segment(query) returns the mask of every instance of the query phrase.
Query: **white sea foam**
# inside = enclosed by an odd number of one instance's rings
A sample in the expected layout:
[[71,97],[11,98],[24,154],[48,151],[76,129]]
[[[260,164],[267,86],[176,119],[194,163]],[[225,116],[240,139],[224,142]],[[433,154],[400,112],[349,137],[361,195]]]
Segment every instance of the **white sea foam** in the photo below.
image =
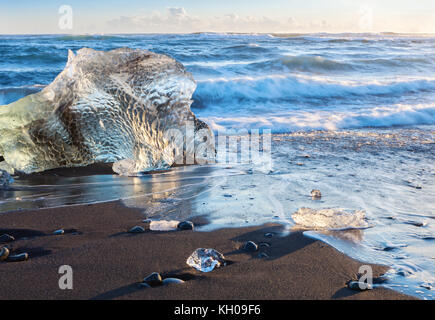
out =
[[299,208],[296,212],[292,214],[292,218],[297,226],[309,229],[325,229],[332,230],[355,229],[366,228],[370,226],[365,219],[365,211],[359,210],[349,211],[339,208],[331,208],[318,210],[307,208]]
[[284,132],[302,130],[334,130],[346,128],[379,127],[430,124],[435,124],[435,103],[431,104],[415,105],[395,105],[386,107],[368,108],[357,110],[348,111],[344,110],[330,111],[313,111],[311,112],[294,110],[283,115],[271,116],[250,116],[236,115],[225,117],[220,117],[212,116],[203,118],[215,130],[222,130],[225,128],[233,128],[237,129],[246,128],[273,128],[273,132]]
[[212,105],[225,102],[230,103],[234,103],[240,101],[250,101],[279,100],[313,97],[314,98],[360,98],[364,99],[368,96],[385,95],[396,95],[420,92],[418,91],[431,92],[435,91],[435,79],[428,77],[417,79],[402,79],[378,81],[374,80],[363,81],[347,80],[335,80],[327,77],[311,76],[284,75],[276,74],[278,75],[256,76],[258,77],[248,76],[229,78],[218,78],[202,81],[198,81],[198,87],[196,93],[196,97],[204,103]]

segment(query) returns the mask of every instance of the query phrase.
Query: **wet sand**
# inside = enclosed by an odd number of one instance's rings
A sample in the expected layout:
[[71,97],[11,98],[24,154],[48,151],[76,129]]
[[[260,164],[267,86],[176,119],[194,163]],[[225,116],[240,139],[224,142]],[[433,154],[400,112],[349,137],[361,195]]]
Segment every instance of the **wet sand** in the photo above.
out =
[[[298,232],[280,236],[281,227],[275,224],[246,228],[224,229],[211,232],[188,231],[158,232],[147,231],[141,234],[130,234],[125,231],[136,225],[146,226],[142,221],[143,217],[139,210],[126,208],[119,202],[14,212],[0,214],[0,234],[9,233],[17,240],[8,244],[16,253],[29,252],[30,260],[22,262],[0,262],[0,299],[211,299],[247,299],[252,300],[283,299],[413,299],[394,291],[382,288],[361,292],[346,289],[346,281],[356,279],[359,267],[364,264],[348,257],[322,242],[308,238]],[[208,273],[201,273],[186,265],[185,261],[194,250],[201,247],[213,248],[223,253],[231,264]],[[163,277],[173,276],[186,280],[184,284],[143,289],[137,284],[151,272],[160,272]],[[57,269],[63,265],[70,265],[73,269],[73,290],[60,290],[58,284],[60,276]],[[258,258],[258,252],[251,254],[240,250],[241,245],[247,240],[270,243],[270,247],[262,248],[260,252],[266,252],[270,258]],[[373,265],[374,278],[382,275],[389,267]],[[55,236],[51,232],[61,228],[67,232],[63,235]],[[205,223],[203,218],[191,220],[197,224]],[[272,238],[264,237],[267,232],[276,233]]]

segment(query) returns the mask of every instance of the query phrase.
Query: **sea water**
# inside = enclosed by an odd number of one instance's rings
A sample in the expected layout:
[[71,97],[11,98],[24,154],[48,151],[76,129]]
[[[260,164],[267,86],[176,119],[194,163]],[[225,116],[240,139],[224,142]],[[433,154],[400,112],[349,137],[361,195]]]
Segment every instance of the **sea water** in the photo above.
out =
[[[347,212],[363,212],[368,227],[344,230],[310,230],[305,234],[321,239],[352,257],[368,262],[381,263],[392,266],[386,286],[427,299],[434,299],[435,274],[435,35],[372,34],[250,35],[242,34],[189,34],[185,35],[166,35],[0,36],[0,105],[12,102],[49,84],[64,67],[67,60],[67,49],[77,50],[83,47],[106,50],[122,47],[140,48],[170,55],[184,64],[198,82],[191,110],[216,131],[233,130],[271,129],[271,168],[266,170],[251,164],[221,164],[175,168],[169,171],[132,178],[107,175],[80,177],[63,177],[45,176],[15,179],[14,189],[0,191],[0,212],[122,199],[127,206],[143,208],[145,217],[152,219],[180,220],[198,216],[205,216],[211,222],[198,230],[256,225],[268,222],[283,223],[290,231],[297,226],[291,216],[301,208],[310,208],[314,213],[329,209]],[[313,200],[310,195],[311,189],[320,189],[322,199]]]

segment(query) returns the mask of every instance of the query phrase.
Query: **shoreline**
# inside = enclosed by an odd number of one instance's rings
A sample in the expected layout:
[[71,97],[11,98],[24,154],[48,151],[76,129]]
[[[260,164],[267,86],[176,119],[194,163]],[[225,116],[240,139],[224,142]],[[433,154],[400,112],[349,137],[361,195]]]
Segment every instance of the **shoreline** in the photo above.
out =
[[[374,278],[381,277],[389,268],[385,266],[367,264],[354,260],[323,242],[309,238],[298,232],[281,235],[282,227],[274,223],[260,226],[217,230],[208,232],[186,231],[160,232],[149,231],[139,234],[130,234],[126,231],[136,225],[145,227],[141,210],[128,208],[119,201],[54,208],[8,212],[0,214],[0,234],[9,233],[17,240],[0,246],[9,245],[15,253],[28,252],[30,257],[26,262],[1,262],[2,282],[0,289],[0,299],[135,299],[158,300],[245,299],[252,300],[321,299],[415,299],[392,290],[380,287],[364,292],[352,291],[345,286],[347,281],[356,279],[359,267],[363,265],[372,265]],[[194,250],[201,247],[213,248],[223,253],[230,263],[209,273],[201,273],[188,266],[185,261]],[[164,277],[178,277],[186,282],[182,284],[141,289],[139,283],[152,272],[159,272]],[[73,290],[61,290],[57,284],[62,275],[57,272],[61,265],[70,265],[73,270]],[[252,254],[239,250],[243,243],[249,240],[268,243],[270,247],[261,247],[260,251]],[[205,223],[202,217],[190,220],[197,226]],[[65,235],[53,236],[52,232],[58,229],[65,229]],[[265,252],[269,257],[259,259],[258,252]],[[275,233],[273,237],[267,238],[263,235],[269,232]]]

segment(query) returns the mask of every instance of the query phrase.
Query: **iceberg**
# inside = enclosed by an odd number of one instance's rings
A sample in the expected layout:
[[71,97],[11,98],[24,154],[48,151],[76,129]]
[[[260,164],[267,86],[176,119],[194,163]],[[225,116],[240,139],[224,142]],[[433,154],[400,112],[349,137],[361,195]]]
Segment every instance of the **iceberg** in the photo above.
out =
[[[28,174],[56,168],[85,166],[97,163],[113,163],[113,170],[122,175],[138,175],[143,172],[168,168],[181,158],[187,157],[186,150],[202,150],[193,156],[195,162],[204,161],[210,157],[210,149],[214,149],[213,135],[207,124],[197,119],[190,109],[192,95],[196,88],[196,84],[191,74],[186,71],[182,64],[167,56],[144,50],[122,48],[106,52],[83,48],[74,53],[69,51],[66,67],[53,82],[37,93],[29,95],[8,105],[0,106],[0,168],[10,173],[19,172]],[[194,133],[189,134],[189,127]]]

